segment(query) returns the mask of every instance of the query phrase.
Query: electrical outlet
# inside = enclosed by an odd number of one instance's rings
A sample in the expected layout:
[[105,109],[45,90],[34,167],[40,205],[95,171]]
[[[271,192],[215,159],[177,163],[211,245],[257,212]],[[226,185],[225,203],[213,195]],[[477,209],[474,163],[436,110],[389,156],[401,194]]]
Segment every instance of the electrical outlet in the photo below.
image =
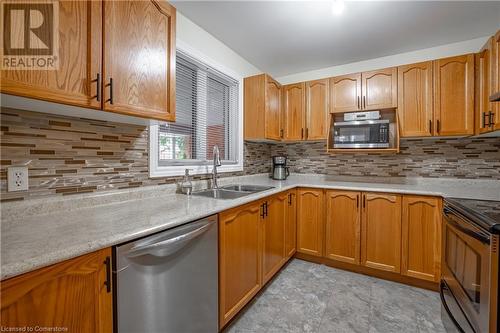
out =
[[29,185],[28,184],[28,167],[22,166],[20,167],[9,167],[7,172],[8,184],[8,192],[19,191],[23,191],[28,190]]

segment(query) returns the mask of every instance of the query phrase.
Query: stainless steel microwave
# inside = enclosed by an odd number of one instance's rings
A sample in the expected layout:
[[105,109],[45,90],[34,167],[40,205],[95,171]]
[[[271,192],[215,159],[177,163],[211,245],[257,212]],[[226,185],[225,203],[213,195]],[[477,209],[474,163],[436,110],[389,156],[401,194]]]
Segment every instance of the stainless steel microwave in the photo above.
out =
[[344,114],[344,121],[340,122],[334,122],[332,134],[333,148],[389,148],[389,136],[390,126],[388,119],[380,119],[380,115],[379,111],[371,111],[369,112],[348,113]]

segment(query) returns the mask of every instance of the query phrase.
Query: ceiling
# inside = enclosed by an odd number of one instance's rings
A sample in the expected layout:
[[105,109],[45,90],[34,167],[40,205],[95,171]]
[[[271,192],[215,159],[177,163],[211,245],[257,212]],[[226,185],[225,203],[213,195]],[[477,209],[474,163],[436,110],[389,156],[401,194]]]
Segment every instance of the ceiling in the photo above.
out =
[[339,16],[332,13],[332,2],[328,1],[172,1],[174,5],[181,13],[213,35],[258,68],[276,77],[421,49],[491,35],[500,27],[500,2],[462,1],[417,2],[409,1],[399,2],[391,1],[345,2],[344,11]]

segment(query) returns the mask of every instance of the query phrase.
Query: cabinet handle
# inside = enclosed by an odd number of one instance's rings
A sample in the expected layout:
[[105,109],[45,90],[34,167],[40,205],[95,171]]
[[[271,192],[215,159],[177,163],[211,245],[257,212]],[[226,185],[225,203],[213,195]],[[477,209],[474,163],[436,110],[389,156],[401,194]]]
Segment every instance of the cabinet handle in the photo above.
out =
[[280,129],[280,138],[283,138],[284,136],[284,130],[282,129]]
[[110,257],[108,256],[103,263],[105,264],[106,268],[106,280],[104,283],[104,285],[106,286],[106,290],[109,294],[111,291],[111,269],[110,265],[111,265]]
[[363,109],[366,109],[366,96],[363,96]]
[[357,105],[358,109],[362,108],[360,106],[360,96],[357,96]]
[[96,79],[92,81],[95,81],[96,83],[96,99],[97,101],[101,101],[101,78],[100,73],[97,73],[96,78]]
[[301,131],[301,138],[304,139],[304,128],[302,128]]
[[356,195],[356,208],[359,208],[359,195]]
[[495,113],[491,111],[489,111],[489,126],[492,127],[494,126],[494,121]]
[[260,215],[262,219],[263,218],[265,217],[265,211],[264,204],[261,205],[262,211]]
[[106,86],[109,86],[109,97],[108,102],[109,100],[110,104],[113,104],[113,80],[111,77],[109,80],[109,84]]
[[268,205],[267,200],[264,205],[265,205],[265,215],[267,218],[268,214]]
[[305,138],[308,139],[308,128],[306,128],[305,131]]
[[292,204],[292,195],[290,192],[288,195],[288,203],[290,207]]
[[366,197],[367,196],[363,195],[363,208],[366,208]]
[[483,126],[481,127],[485,127],[490,126],[490,124],[489,122],[488,124],[486,119],[490,119],[490,114],[486,112],[483,112],[482,114]]
[[429,120],[429,132],[432,136],[432,127],[433,129],[432,124],[432,120]]
[[436,125],[437,129],[437,133],[440,133],[440,120],[437,120],[436,122],[437,124]]

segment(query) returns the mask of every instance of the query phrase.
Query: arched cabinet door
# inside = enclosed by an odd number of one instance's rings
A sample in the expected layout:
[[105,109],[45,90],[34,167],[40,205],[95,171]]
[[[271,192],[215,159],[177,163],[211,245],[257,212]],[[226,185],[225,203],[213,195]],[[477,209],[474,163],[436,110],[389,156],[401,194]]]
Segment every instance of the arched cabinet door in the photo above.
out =
[[324,195],[322,189],[316,189],[302,188],[297,190],[297,252],[321,257],[323,253],[324,218],[323,214],[324,208]]
[[304,115],[305,101],[305,87],[304,83],[299,83],[288,85],[282,87],[283,95],[283,106],[284,140],[301,140],[305,138],[305,119]]
[[331,190],[326,192],[326,212],[325,243],[325,257],[353,264],[360,264],[360,227],[361,211],[360,207],[361,199],[361,192]]
[[358,73],[330,78],[330,112],[334,113],[356,111],[362,109],[361,100],[361,73]]
[[328,124],[329,106],[329,79],[321,79],[323,80],[308,81],[305,86],[306,96],[306,125],[305,140],[317,140],[326,139],[327,137],[329,122]]
[[402,216],[402,261],[401,274],[425,280],[438,282],[440,278],[441,256],[441,212],[442,202],[441,198],[409,195],[405,195],[403,199]]
[[104,0],[104,35],[103,89],[104,95],[103,110],[124,114],[168,121],[175,121],[175,27],[176,9],[164,1],[151,0],[141,1],[122,1]]
[[362,106],[363,110],[374,110],[390,108],[397,108],[397,68],[395,67],[366,72],[362,72]]
[[474,54],[465,55],[441,59],[434,61],[434,109],[436,122],[435,127],[436,134],[441,136],[474,134]]
[[266,217],[262,221],[263,256],[262,257],[262,285],[268,282],[274,275],[281,268],[285,261],[285,226],[286,210],[288,202],[288,197],[287,192],[282,192],[271,197],[266,201],[267,205],[266,210]]
[[270,76],[266,75],[265,103],[266,103],[265,117],[266,121],[265,124],[265,133],[266,139],[276,140],[280,140],[282,138],[281,119],[281,87],[279,83],[271,78]]
[[380,193],[363,193],[362,197],[361,256],[361,264],[367,267],[398,273],[400,272],[401,250],[401,195]]

